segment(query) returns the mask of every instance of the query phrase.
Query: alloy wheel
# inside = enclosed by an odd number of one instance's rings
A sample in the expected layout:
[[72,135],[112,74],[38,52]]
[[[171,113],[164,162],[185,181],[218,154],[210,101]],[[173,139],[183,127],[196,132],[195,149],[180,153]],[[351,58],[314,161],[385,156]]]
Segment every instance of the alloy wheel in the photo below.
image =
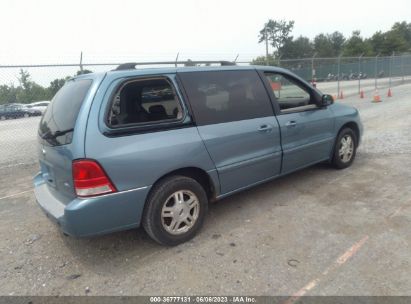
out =
[[196,222],[198,218],[200,210],[200,205],[199,200],[196,195],[192,192],[187,190],[181,190],[175,192],[167,198],[162,208],[161,215],[162,224],[164,229],[169,233],[175,235],[183,234],[190,230]]
[[354,149],[354,142],[352,138],[348,133],[341,138],[339,152],[339,156],[342,162],[345,163],[346,163],[350,161],[353,155]]

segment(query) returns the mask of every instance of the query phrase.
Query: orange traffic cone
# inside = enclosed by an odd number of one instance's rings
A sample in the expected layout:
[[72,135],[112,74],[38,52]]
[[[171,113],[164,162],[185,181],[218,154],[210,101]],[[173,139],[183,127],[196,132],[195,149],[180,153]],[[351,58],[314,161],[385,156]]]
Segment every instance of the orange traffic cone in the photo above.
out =
[[344,99],[343,91],[341,91],[340,94],[339,99]]
[[360,92],[360,98],[363,99],[364,97],[364,92],[362,89]]
[[389,88],[388,92],[387,97],[392,97],[392,95],[391,88]]
[[380,96],[378,90],[375,90],[375,92],[373,98],[373,102],[380,102],[382,101]]

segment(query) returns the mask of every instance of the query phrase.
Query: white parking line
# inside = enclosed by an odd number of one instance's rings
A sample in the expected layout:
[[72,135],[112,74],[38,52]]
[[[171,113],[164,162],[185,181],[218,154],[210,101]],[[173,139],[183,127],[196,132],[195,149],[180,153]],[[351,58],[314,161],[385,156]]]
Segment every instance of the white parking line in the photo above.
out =
[[33,189],[29,189],[31,190],[28,190],[17,193],[2,197],[0,197],[0,200],[16,196],[26,193],[33,191]]

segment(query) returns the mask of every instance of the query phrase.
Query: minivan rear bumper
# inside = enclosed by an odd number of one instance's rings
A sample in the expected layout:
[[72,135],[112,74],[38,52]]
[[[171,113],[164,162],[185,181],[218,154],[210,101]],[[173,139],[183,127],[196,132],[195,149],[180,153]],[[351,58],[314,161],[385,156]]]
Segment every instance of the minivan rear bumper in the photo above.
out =
[[34,177],[34,191],[37,202],[45,213],[53,222],[57,223],[66,234],[77,237],[86,237],[134,228],[140,225],[142,215],[146,198],[151,187],[145,187],[88,198],[76,198],[65,205],[62,201],[58,199],[44,179],[41,172]]

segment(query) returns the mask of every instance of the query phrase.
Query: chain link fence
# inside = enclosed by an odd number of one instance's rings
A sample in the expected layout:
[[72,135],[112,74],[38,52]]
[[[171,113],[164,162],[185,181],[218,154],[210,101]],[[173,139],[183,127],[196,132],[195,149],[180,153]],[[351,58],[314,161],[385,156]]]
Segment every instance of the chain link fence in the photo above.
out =
[[279,60],[279,65],[284,68],[289,69],[304,79],[311,82],[315,82],[319,89],[338,97],[357,94],[361,92],[370,92],[381,89],[387,89],[393,86],[401,84],[411,80],[411,55],[405,54],[406,55],[382,57],[381,56],[369,57],[360,56],[358,57],[314,58]]
[[[5,105],[14,105],[18,107],[20,103],[26,104],[37,101],[50,100],[55,93],[64,83],[65,79],[74,75],[90,71],[95,72],[102,72],[111,70],[123,62],[100,63],[82,63],[47,65],[0,65],[0,168],[10,167],[22,164],[34,164],[37,160],[36,136],[38,126],[41,116],[22,115],[15,117],[5,117]],[[292,71],[307,81],[315,81],[318,88],[324,92],[337,96],[355,95],[362,91],[368,93],[377,89],[382,90],[411,81],[411,55],[406,55],[384,57],[380,56],[368,57],[309,58],[286,60],[278,60],[277,65]],[[249,65],[256,56],[241,57],[237,56],[226,56],[222,58],[231,62],[235,58],[238,65]],[[192,56],[191,60],[196,60],[196,56]],[[181,58],[178,60],[186,60],[189,58]]]

